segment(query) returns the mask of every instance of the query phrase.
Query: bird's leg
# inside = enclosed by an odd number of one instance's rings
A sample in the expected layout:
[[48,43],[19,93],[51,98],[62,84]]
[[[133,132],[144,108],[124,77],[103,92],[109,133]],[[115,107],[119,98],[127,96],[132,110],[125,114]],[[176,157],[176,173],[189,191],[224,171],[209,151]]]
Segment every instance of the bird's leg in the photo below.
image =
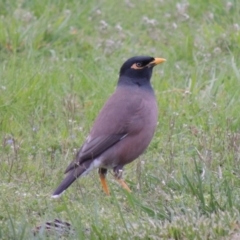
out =
[[103,168],[99,168],[98,172],[99,174],[102,186],[102,187],[104,191],[107,195],[111,195],[110,194],[106,180],[107,169]]
[[129,192],[131,192],[130,188],[128,186],[122,178],[123,169],[122,166],[118,166],[113,169],[114,173],[114,175],[115,179],[119,182],[121,186]]

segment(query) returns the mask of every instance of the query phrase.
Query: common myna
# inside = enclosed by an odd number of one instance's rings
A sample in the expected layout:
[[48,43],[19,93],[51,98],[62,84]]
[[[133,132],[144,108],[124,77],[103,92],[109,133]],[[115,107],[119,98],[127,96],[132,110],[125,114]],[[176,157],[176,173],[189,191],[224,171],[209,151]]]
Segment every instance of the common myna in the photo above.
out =
[[158,109],[154,91],[151,85],[150,81],[152,74],[153,67],[158,64],[162,63],[166,60],[162,58],[155,58],[147,56],[137,56],[129,59],[123,64],[120,70],[118,83],[115,91],[105,104],[98,116],[86,140],[76,155],[75,160],[69,165],[65,171],[67,175],[51,196],[56,199],[64,191],[79,177],[85,175],[93,169],[97,168],[103,188],[106,194],[110,193],[105,179],[108,169],[113,169],[114,175],[116,179],[126,190],[130,192],[129,188],[122,178],[123,167],[134,160],[143,153],[148,146],[154,134],[158,118]]

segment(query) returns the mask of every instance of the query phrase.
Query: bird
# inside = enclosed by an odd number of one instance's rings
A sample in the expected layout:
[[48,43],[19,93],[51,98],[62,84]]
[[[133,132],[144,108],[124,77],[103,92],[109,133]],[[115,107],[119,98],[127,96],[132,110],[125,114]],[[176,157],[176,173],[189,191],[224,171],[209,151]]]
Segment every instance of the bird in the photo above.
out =
[[166,61],[164,58],[156,58],[148,56],[136,56],[130,58],[124,62],[119,71],[119,77],[115,91],[106,102],[100,111],[87,138],[77,153],[73,161],[68,166],[65,171],[66,176],[53,193],[51,198],[57,198],[78,178],[87,174],[92,170],[98,168],[98,172],[103,190],[108,196],[110,193],[106,180],[106,176],[109,169],[113,171],[115,178],[126,191],[132,192],[123,179],[123,169],[125,165],[130,163],[141,155],[146,149],[152,140],[158,121],[158,107],[154,91],[150,81],[152,76],[153,67]]

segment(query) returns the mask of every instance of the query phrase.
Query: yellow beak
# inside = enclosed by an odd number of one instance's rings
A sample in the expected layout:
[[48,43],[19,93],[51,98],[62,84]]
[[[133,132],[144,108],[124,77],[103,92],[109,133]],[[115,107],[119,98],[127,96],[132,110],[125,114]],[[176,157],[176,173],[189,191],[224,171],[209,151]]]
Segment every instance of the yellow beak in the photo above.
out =
[[166,61],[166,59],[162,58],[155,58],[154,61],[153,61],[149,64],[153,65],[157,65],[162,63]]

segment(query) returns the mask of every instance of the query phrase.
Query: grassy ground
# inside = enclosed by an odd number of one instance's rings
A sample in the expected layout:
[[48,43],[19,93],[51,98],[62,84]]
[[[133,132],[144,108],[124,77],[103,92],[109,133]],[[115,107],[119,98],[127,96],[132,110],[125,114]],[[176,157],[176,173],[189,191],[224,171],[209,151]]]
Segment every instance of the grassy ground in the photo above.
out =
[[[240,231],[239,217],[240,201],[240,134],[239,130],[240,88],[240,4],[238,0],[226,1],[221,0],[203,1],[192,0],[179,2],[174,0],[164,1],[112,1],[108,0],[96,1],[73,0],[67,1],[28,0],[8,1],[0,0],[0,136],[1,140],[0,153],[0,174],[1,178],[0,201],[0,239],[46,239],[46,233],[42,231],[34,237],[31,229],[55,218],[70,222],[75,229],[75,234],[61,237],[64,239],[239,239]],[[53,200],[49,197],[54,189],[62,179],[64,170],[87,135],[92,123],[103,103],[114,90],[118,76],[118,71],[123,61],[134,55],[149,55],[166,58],[167,62],[155,68],[153,78],[153,83],[159,103],[159,123],[157,131],[149,149],[139,160],[126,167],[125,179],[133,191],[130,195],[122,190],[109,173],[108,180],[113,195],[106,197],[101,190],[98,175],[94,172],[72,185],[60,200]],[[47,239],[58,239],[58,235],[52,234]]]

